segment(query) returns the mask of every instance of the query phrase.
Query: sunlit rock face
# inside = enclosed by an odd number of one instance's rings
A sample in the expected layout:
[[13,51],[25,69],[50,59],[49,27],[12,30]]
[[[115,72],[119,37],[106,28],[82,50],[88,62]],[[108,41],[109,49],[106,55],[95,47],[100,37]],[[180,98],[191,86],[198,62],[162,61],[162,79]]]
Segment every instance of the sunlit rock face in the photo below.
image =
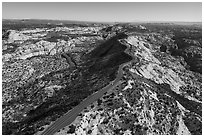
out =
[[13,30],[11,30],[9,34],[8,41],[10,43],[14,42],[15,41],[21,41],[29,39],[29,36],[23,34],[17,31]]
[[100,99],[96,101],[85,109],[75,120],[72,124],[60,130],[55,134],[73,134],[82,135],[86,134],[99,135],[110,135],[114,134],[121,135],[180,135],[202,134],[202,117],[201,77],[198,73],[194,73],[188,70],[181,64],[180,60],[175,58],[168,54],[162,53],[154,47],[158,45],[150,44],[143,35],[138,36],[134,36],[130,36],[125,39],[126,44],[130,46],[130,54],[134,55],[134,60],[127,65],[124,70],[124,75],[121,84],[107,93]]

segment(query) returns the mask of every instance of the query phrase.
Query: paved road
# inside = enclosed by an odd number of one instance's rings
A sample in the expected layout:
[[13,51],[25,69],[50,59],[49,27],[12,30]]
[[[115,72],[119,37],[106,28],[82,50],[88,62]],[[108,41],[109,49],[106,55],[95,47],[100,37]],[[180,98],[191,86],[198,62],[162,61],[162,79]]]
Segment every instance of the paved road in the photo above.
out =
[[115,87],[120,84],[120,79],[121,79],[123,75],[123,71],[122,70],[125,64],[129,63],[130,61],[125,63],[124,63],[121,65],[120,65],[118,74],[116,79],[107,86],[91,95],[74,108],[58,119],[50,126],[41,133],[43,135],[51,135],[55,133],[61,129],[62,128],[72,123],[76,118],[81,111],[95,101],[103,96],[105,92],[107,92],[111,90]]

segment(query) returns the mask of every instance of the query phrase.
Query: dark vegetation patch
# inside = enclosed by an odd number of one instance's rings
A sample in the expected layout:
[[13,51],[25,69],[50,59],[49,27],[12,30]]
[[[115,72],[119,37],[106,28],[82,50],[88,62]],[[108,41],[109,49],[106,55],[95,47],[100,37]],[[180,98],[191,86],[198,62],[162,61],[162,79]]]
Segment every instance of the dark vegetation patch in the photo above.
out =
[[88,130],[88,132],[86,133],[91,134],[92,132],[92,130]]
[[104,125],[108,124],[109,120],[108,118],[105,118],[101,124],[106,124]]
[[96,111],[102,111],[104,109],[100,108]]
[[74,126],[73,124],[69,126],[69,131],[68,129],[67,134],[71,134],[75,132],[76,126]]
[[102,100],[100,99],[99,100],[98,98],[97,103],[99,107],[102,103]]

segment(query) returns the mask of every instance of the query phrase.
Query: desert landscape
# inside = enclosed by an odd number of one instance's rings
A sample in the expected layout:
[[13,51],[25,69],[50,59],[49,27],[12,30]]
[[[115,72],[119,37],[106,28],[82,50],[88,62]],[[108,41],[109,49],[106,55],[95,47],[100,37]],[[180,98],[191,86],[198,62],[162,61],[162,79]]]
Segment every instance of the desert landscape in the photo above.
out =
[[122,135],[202,135],[202,22],[105,22],[35,19],[2,19],[2,134],[6,135]]

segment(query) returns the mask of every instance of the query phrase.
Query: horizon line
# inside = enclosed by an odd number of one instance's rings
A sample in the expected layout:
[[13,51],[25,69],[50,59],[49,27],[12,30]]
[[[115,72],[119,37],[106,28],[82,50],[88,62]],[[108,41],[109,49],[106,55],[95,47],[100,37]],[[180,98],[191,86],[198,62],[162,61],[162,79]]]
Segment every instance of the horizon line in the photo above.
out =
[[137,22],[139,23],[146,22],[144,23],[149,22],[181,22],[192,23],[190,22],[194,23],[192,22],[202,23],[202,21],[144,21],[140,20],[136,21],[95,21],[81,20],[64,19],[47,19],[33,18],[2,18],[2,22],[4,20],[45,20],[60,21],[71,21],[86,22],[96,22],[100,23],[101,22],[114,23],[118,22],[119,23],[135,23],[133,22],[137,23]]

